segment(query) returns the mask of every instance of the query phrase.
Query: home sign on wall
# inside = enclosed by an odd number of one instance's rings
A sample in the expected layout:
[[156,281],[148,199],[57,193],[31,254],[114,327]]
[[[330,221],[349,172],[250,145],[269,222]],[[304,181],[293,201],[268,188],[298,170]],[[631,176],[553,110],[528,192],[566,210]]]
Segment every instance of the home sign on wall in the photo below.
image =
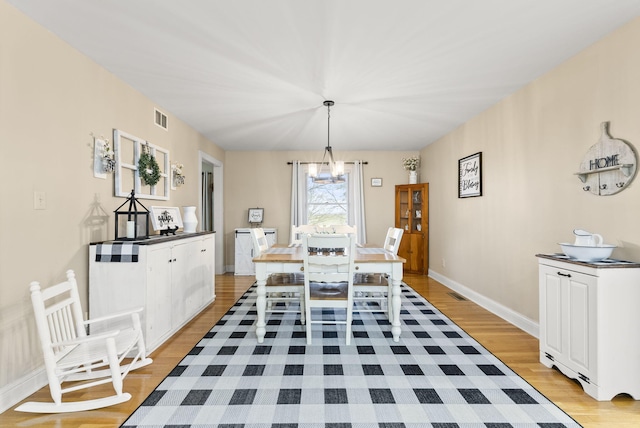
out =
[[586,154],[580,166],[579,172],[575,173],[583,184],[583,190],[599,196],[613,195],[627,188],[635,176],[637,163],[637,155],[635,149],[628,143],[620,139],[613,139],[609,132],[609,122],[602,122],[601,127],[601,134],[599,142],[592,146]]

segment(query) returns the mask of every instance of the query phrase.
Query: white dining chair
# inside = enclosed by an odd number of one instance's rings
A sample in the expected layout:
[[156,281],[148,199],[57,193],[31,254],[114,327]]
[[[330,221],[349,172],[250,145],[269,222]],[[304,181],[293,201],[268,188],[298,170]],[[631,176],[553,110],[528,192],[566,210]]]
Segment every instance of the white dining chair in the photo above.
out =
[[[302,274],[294,274],[282,273],[280,274],[271,274],[267,280],[267,292],[266,296],[267,304],[267,311],[272,312],[301,312],[301,322],[305,323],[304,312],[304,283]],[[254,257],[258,257],[269,249],[269,244],[262,228],[251,228],[250,232],[252,239],[254,253]],[[300,304],[300,309],[296,310],[290,309],[289,303],[297,300]]]
[[[354,235],[334,234],[312,234],[303,236],[304,286],[306,317],[306,334],[307,344],[312,344],[312,324],[346,324],[346,344],[349,345],[351,340],[351,329],[353,313],[353,287],[354,271],[355,239]],[[321,308],[344,309],[346,318],[342,320],[332,316],[328,319],[323,316],[323,311],[312,311]],[[319,314],[318,318],[313,317]]]
[[[390,320],[392,315],[391,310],[392,306],[390,301],[391,295],[391,284],[388,277],[384,274],[378,273],[368,273],[366,274],[356,274],[354,280],[354,301],[356,305],[355,310],[359,312],[386,312]],[[403,234],[404,230],[400,228],[389,227],[385,239],[383,246],[384,250],[392,254],[397,255]]]
[[[35,281],[30,284],[31,297],[36,324],[44,359],[44,365],[53,402],[27,402],[19,406],[14,410],[35,413],[59,413],[92,410],[125,402],[132,398],[130,394],[123,391],[123,380],[130,371],[152,364],[152,360],[146,356],[146,350],[139,315],[142,308],[85,321],[83,315],[75,274],[70,270],[66,271],[67,281],[42,289],[39,282]],[[112,385],[114,394],[105,397],[86,400],[76,398],[72,401],[62,402],[63,394],[108,383]],[[120,318],[123,324],[123,328],[93,334],[89,328]],[[127,363],[123,362],[126,356],[130,358]]]

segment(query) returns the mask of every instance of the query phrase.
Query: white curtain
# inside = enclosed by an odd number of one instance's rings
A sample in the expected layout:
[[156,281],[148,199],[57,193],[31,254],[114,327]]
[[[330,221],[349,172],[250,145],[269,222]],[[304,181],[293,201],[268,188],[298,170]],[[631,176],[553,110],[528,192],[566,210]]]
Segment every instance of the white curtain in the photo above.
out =
[[353,204],[355,225],[357,229],[357,244],[366,244],[367,240],[366,235],[365,208],[364,201],[364,190],[363,167],[362,161],[354,161],[354,165],[352,175],[354,194]]
[[[301,165],[300,161],[293,161],[292,168],[291,206],[291,225],[295,225],[297,226],[306,223],[305,212],[306,188],[304,167]],[[292,243],[294,238],[293,236],[290,236],[289,242]],[[291,235],[291,230],[288,231]]]

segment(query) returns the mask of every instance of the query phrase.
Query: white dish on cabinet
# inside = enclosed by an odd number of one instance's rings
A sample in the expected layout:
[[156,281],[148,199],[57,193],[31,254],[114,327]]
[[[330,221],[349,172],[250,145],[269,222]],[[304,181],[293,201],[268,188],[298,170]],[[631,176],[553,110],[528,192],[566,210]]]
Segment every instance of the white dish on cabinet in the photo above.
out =
[[609,258],[616,247],[615,245],[603,244],[599,246],[584,246],[565,243],[560,243],[563,253],[568,256],[579,261],[591,262],[598,261]]

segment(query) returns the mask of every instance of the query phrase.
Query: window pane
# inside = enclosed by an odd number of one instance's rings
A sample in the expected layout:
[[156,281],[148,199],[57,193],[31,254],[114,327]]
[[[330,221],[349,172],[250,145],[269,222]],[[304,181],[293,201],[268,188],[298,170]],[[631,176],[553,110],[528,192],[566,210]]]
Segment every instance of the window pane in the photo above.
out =
[[345,181],[341,183],[316,183],[310,178],[307,179],[307,224],[348,224],[348,174],[345,174]]

